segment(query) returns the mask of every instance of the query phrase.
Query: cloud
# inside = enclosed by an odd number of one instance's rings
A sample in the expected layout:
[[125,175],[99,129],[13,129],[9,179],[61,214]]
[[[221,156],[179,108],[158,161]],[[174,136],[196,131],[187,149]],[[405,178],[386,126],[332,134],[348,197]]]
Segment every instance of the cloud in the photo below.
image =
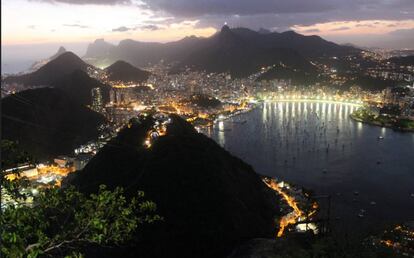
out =
[[161,29],[161,27],[153,24],[149,24],[147,25],[143,25],[136,28],[138,28],[142,30],[155,31]]
[[30,25],[28,26],[26,27],[33,30],[36,29],[36,26],[34,25]]
[[[414,39],[414,32],[414,28],[410,29],[400,29],[392,31],[389,33],[390,35],[401,36],[409,36]],[[413,41],[413,46],[414,44],[414,40]]]
[[210,1],[202,0],[142,0],[150,9],[157,10],[161,10],[172,14],[179,17],[193,17],[207,15],[247,15],[273,13],[289,13],[312,12],[320,12],[334,9],[335,7],[330,1],[322,0],[314,0],[310,1],[306,0],[292,0],[288,1],[282,0],[224,0],[208,0]]
[[331,31],[340,31],[349,30],[350,28],[351,27],[343,26],[342,27],[331,29]]
[[132,1],[130,0],[30,0],[28,1],[36,2],[55,3],[61,3],[77,5],[107,5],[126,4],[132,4]]
[[112,32],[124,32],[136,29],[134,28],[129,28],[125,26],[120,26],[120,27],[112,29]]
[[63,24],[63,26],[68,27],[72,27],[84,29],[89,28],[89,26],[78,24]]
[[151,24],[143,24],[145,25],[132,26],[128,27],[124,26],[122,26],[112,29],[112,32],[124,32],[137,30],[148,31],[154,31],[162,29],[163,28],[159,25]]
[[305,33],[316,33],[321,31],[318,29],[308,29],[303,31]]
[[147,8],[158,14],[170,15],[178,19],[196,19],[200,20],[198,27],[206,27],[211,26],[217,28],[221,27],[226,21],[230,26],[241,26],[250,27],[256,29],[262,27],[286,29],[295,25],[307,25],[338,20],[344,21],[367,20],[397,20],[412,19],[412,13],[414,13],[414,0],[408,0],[306,0],[207,0],[141,0],[146,4]]
[[369,27],[373,28],[376,27],[372,24],[356,24],[355,27]]

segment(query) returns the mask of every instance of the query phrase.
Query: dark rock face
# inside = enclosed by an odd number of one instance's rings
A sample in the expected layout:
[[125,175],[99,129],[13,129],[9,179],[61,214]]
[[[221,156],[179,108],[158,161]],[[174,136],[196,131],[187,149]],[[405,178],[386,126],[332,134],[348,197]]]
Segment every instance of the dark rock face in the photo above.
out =
[[39,159],[47,159],[58,155],[72,153],[74,148],[91,140],[98,137],[98,132],[97,127],[105,121],[104,117],[83,106],[78,102],[71,98],[60,89],[48,88],[39,88],[41,89],[28,90],[12,95],[2,99],[2,138],[17,141],[22,149],[27,151],[35,157]]
[[124,61],[118,61],[113,64],[105,69],[105,70],[108,74],[108,78],[111,80],[115,81],[130,82],[135,82],[137,83],[142,82],[147,80],[150,74],[149,72],[139,69]]
[[167,135],[159,137],[149,149],[142,147],[147,131],[154,124],[150,119],[146,119],[123,130],[92,159],[83,171],[73,174],[69,182],[77,186],[81,191],[94,192],[100,184],[105,184],[112,188],[118,186],[124,187],[129,195],[139,190],[145,191],[146,197],[156,202],[158,206],[159,214],[164,217],[164,223],[144,229],[141,242],[134,247],[125,252],[125,256],[134,257],[138,255],[149,257],[223,257],[229,254],[235,246],[246,240],[257,237],[273,237],[276,228],[275,219],[278,213],[278,200],[274,193],[263,183],[260,176],[247,164],[230,154],[205,135],[197,133],[191,125],[177,116],[172,116],[172,123],[167,126]]
[[388,61],[393,63],[397,65],[407,66],[410,65],[414,65],[414,55],[410,55],[412,56],[396,57],[395,57],[388,59]]
[[52,85],[56,88],[58,88],[65,92],[70,97],[83,105],[91,105],[92,101],[91,96],[91,90],[94,88],[101,88],[102,96],[104,103],[109,102],[109,96],[110,86],[104,84],[93,78],[89,77],[87,73],[81,70],[77,70],[69,74],[68,74],[53,82]]
[[245,28],[231,28],[224,26],[219,32],[207,38],[188,37],[179,41],[162,44],[125,40],[121,41],[118,46],[113,46],[109,48],[102,48],[98,46],[103,42],[93,43],[85,56],[87,58],[93,57],[97,64],[101,60],[124,60],[138,67],[161,61],[179,63],[172,71],[177,71],[186,67],[191,67],[198,70],[205,70],[209,72],[230,72],[232,76],[241,77],[248,76],[262,66],[277,64],[281,62],[294,68],[310,71],[312,67],[306,59],[312,57],[341,56],[359,52],[360,50],[347,46],[341,46],[317,36],[306,36],[290,31],[281,33],[265,31],[258,32]]
[[10,76],[4,79],[4,83],[18,83],[26,85],[35,86],[43,86],[47,85],[49,86],[55,81],[66,75],[70,74],[77,70],[85,71],[89,65],[84,62],[77,56],[71,52],[66,52],[61,54],[34,72],[18,76]]

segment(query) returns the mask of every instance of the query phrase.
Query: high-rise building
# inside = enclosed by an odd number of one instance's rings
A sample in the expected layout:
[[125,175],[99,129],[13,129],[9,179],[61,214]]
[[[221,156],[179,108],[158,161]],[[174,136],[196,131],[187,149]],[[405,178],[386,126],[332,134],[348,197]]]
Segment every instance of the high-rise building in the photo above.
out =
[[110,95],[110,104],[116,104],[116,94],[114,89],[111,89],[109,93]]
[[97,112],[102,112],[103,110],[103,104],[101,88],[97,87],[98,88],[94,88],[91,90],[92,102],[92,109]]

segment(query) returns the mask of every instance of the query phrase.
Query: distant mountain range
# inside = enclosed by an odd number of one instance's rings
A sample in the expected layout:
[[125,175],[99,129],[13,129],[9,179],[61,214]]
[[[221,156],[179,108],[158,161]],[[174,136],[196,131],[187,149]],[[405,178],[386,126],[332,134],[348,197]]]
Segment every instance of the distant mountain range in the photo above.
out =
[[49,62],[55,59],[67,51],[62,45],[55,54],[48,58],[34,63],[29,70],[29,72],[33,72],[37,70]]
[[[91,89],[98,87],[102,89],[103,97],[104,102],[109,101],[109,92],[110,86],[103,84],[95,79],[89,77],[86,71],[88,68],[95,69],[71,52],[64,52],[60,54],[56,54],[53,59],[34,72],[17,76],[10,76],[5,78],[3,82],[6,83],[19,83],[28,86],[49,86],[61,89],[65,93],[73,100],[83,105],[91,105]],[[62,48],[57,52],[61,52]]]
[[147,80],[150,74],[150,72],[144,71],[140,69],[135,67],[128,63],[124,61],[119,60],[114,63],[105,69],[106,72],[109,80],[114,81],[121,81],[125,83],[128,82],[143,82]]
[[97,127],[105,121],[104,117],[82,105],[62,90],[54,88],[41,88],[23,91],[9,96],[3,99],[1,104],[2,112],[2,128],[1,126],[2,139],[17,141],[20,148],[27,151],[36,158],[41,160],[55,157],[58,155],[72,153],[75,147],[97,137],[98,133]]
[[31,73],[15,76],[9,76],[4,78],[3,82],[8,83],[18,83],[26,85],[35,86],[44,86],[51,85],[57,80],[67,75],[72,73],[77,70],[86,71],[88,67],[92,66],[86,63],[72,52],[64,52],[35,71]]
[[277,228],[276,219],[279,215],[279,197],[262,182],[261,178],[251,167],[222,148],[213,140],[195,130],[192,125],[176,115],[171,115],[172,122],[167,126],[167,134],[158,138],[149,149],[142,145],[147,133],[155,125],[151,117],[131,120],[130,126],[126,127],[113,139],[97,153],[82,171],[72,174],[65,180],[64,184],[74,184],[80,191],[89,193],[97,191],[102,183],[112,189],[119,186],[124,188],[126,196],[134,196],[138,190],[143,190],[147,198],[157,203],[157,212],[165,219],[157,225],[142,228],[134,238],[142,241],[124,248],[113,250],[114,255],[102,254],[93,257],[227,257],[236,246],[251,238],[266,237],[273,238]]
[[101,88],[104,102],[109,101],[109,91],[110,87],[88,76],[86,72],[87,68],[91,67],[71,52],[64,52],[57,55],[35,72],[17,76],[6,77],[2,83],[18,83],[30,86],[36,86],[40,88],[27,90],[10,95],[2,100],[2,138],[19,142],[20,147],[40,159],[47,159],[62,154],[72,153],[75,147],[97,137],[98,133],[97,127],[105,121],[104,117],[86,107],[92,103],[91,90],[97,87]]
[[188,37],[178,41],[166,43],[155,43],[141,42],[128,39],[122,41],[116,46],[108,43],[100,39],[89,45],[84,59],[91,64],[98,66],[106,65],[118,60],[123,60],[137,67],[143,67],[163,60],[172,63],[177,63],[175,70],[179,70],[187,67],[210,72],[228,72],[237,77],[244,77],[256,71],[262,66],[276,64],[280,62],[293,66],[292,68],[313,69],[306,58],[326,56],[341,56],[359,52],[359,49],[348,46],[342,46],[325,40],[318,36],[306,36],[290,31],[281,33],[262,30],[257,32],[246,28],[235,28],[231,29],[226,25],[220,31],[208,38]]
[[409,66],[409,65],[414,66],[414,55],[409,56],[393,57],[387,60],[389,61],[396,64],[396,65],[400,65]]

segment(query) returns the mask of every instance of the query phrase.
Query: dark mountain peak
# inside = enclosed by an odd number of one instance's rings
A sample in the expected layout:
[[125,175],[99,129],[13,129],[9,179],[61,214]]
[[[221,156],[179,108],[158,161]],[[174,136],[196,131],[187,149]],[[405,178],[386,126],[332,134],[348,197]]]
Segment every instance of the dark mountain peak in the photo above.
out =
[[117,61],[108,67],[104,69],[106,70],[110,70],[116,68],[114,67],[124,68],[128,68],[126,69],[132,68],[139,69],[135,67],[134,66],[127,62],[122,60],[119,60]]
[[217,46],[227,48],[235,46],[239,46],[241,38],[239,37],[235,31],[237,30],[235,28],[234,31],[228,27],[230,26],[224,25],[221,30],[218,34],[217,37],[219,41],[219,45]]
[[97,39],[92,43],[88,45],[85,57],[90,58],[97,58],[104,55],[108,55],[115,47],[113,44],[106,42],[102,37],[101,39]]
[[101,62],[111,63],[117,60],[125,60],[136,66],[145,66],[163,61],[178,64],[172,70],[177,71],[189,68],[211,72],[231,72],[233,76],[243,77],[255,72],[264,65],[272,65],[279,62],[288,63],[293,66],[297,64],[304,64],[309,57],[333,56],[347,55],[358,50],[338,45],[315,36],[304,36],[293,31],[289,31],[281,33],[273,32],[263,29],[256,31],[246,28],[231,28],[225,25],[210,37],[205,38],[187,37],[177,41],[166,43],[140,42],[131,40],[123,40],[114,49],[100,55],[100,60],[94,60],[95,65]]
[[57,53],[62,53],[66,52],[66,49],[62,46],[60,46]]
[[170,121],[166,126],[166,134],[153,140],[150,149],[142,145],[149,132],[154,129],[155,121],[151,116],[132,119],[129,126],[121,130],[118,135],[99,151],[83,170],[66,179],[65,183],[72,183],[82,191],[95,192],[101,183],[111,188],[119,186],[124,187],[126,195],[134,194],[138,189],[144,191],[147,197],[156,203],[159,214],[164,217],[163,223],[144,232],[146,241],[137,251],[146,252],[146,257],[225,257],[237,245],[247,239],[259,237],[271,237],[275,230],[275,218],[278,214],[278,198],[262,181],[260,176],[247,164],[232,155],[221,147],[213,140],[197,132],[191,124],[176,115],[172,115],[161,121]]
[[[64,74],[68,74],[74,72],[72,71],[79,70],[86,71],[86,69],[89,65],[85,63],[82,59],[72,52],[68,51],[60,55],[55,58],[38,70],[39,73],[40,71],[47,72],[51,72],[56,70],[57,69]],[[66,68],[66,72],[64,71]]]
[[221,29],[221,33],[231,32],[231,30],[229,26],[228,25],[224,25]]
[[79,70],[74,70],[73,72],[64,76],[57,80],[52,83],[53,86],[62,90],[74,100],[83,105],[91,105],[92,102],[91,97],[91,90],[94,88],[101,88],[101,91],[104,103],[109,100],[109,86],[103,84],[95,79],[90,77],[85,71]]
[[[35,157],[41,160],[72,152],[74,148],[89,141],[97,138],[99,133],[97,127],[105,121],[103,116],[82,105],[65,93],[63,89],[44,87],[46,88],[32,89],[20,92],[15,95],[4,98],[1,104],[2,112],[2,138],[20,142],[19,146],[26,150]],[[25,102],[19,101],[24,98]]]
[[284,32],[280,33],[283,35],[296,36],[304,36],[292,30],[289,30]]
[[108,78],[111,80],[115,81],[130,82],[142,82],[148,79],[150,73],[146,71],[140,69],[134,66],[129,63],[122,60],[119,60],[114,63],[105,69],[105,70],[108,74]]
[[140,42],[132,39],[123,39],[125,40],[121,40],[118,45],[122,45],[134,43],[136,43]]
[[50,85],[57,80],[66,75],[71,73],[76,70],[80,70],[85,71],[89,65],[87,64],[80,58],[72,52],[68,51],[58,56],[41,67],[35,72],[18,76],[7,77],[5,80],[6,83],[13,82],[34,86],[43,85]]
[[57,52],[53,55],[46,59],[38,61],[33,64],[29,70],[31,72],[37,71],[40,68],[52,60],[56,59],[59,56],[68,51],[62,46],[60,46]]
[[62,54],[68,51],[62,46],[60,46],[58,50],[54,55],[49,58],[51,60],[55,59],[56,58]]
[[77,63],[81,65],[87,64],[82,60],[82,59],[72,52],[70,51],[66,51],[60,55],[54,60],[53,60],[46,65],[49,65],[58,63],[69,63],[67,62]]
[[105,38],[99,38],[101,39],[96,39],[94,42],[94,44],[110,44],[108,43],[103,39]]
[[268,34],[273,33],[269,30],[264,28],[260,28],[257,32],[261,34]]

